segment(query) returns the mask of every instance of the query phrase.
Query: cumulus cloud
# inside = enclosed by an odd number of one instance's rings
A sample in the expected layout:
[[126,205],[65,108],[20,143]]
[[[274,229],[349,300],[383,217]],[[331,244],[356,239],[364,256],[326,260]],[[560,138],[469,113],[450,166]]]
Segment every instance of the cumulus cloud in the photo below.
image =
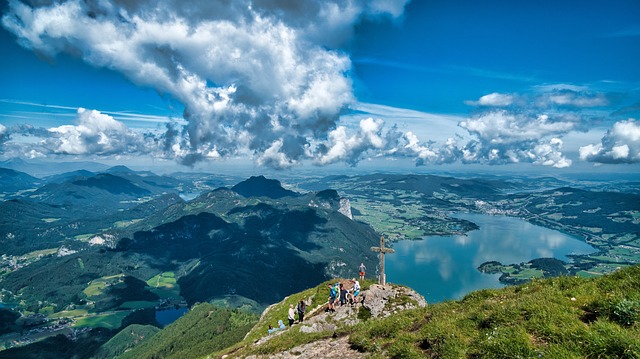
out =
[[443,144],[439,146],[432,144],[421,144],[417,138],[411,132],[405,135],[406,142],[405,150],[418,156],[417,165],[448,163],[459,161],[463,163],[477,163],[495,165],[524,162],[559,168],[571,166],[571,160],[565,157],[561,152],[563,143],[559,137],[571,131],[578,130],[581,126],[580,118],[568,116],[559,116],[552,118],[548,115],[539,115],[535,117],[523,113],[518,114],[503,110],[494,110],[468,119],[460,122],[459,127],[466,130],[470,139],[465,142],[450,138]]
[[640,124],[634,118],[622,121],[616,122],[611,129],[607,131],[599,144],[590,144],[586,146],[580,147],[579,153],[582,160],[599,163],[636,163],[640,162]]
[[434,146],[434,143],[421,143],[417,136],[411,132],[407,132],[404,136],[406,143],[404,146],[405,153],[413,154],[417,156],[416,161],[416,165],[418,166],[430,164],[437,164],[452,163],[461,158],[462,150],[457,145],[455,138],[448,138],[441,147]]
[[[211,1],[163,1],[139,0],[37,2],[32,6],[13,0],[1,21],[4,27],[15,34],[22,46],[51,57],[63,52],[80,57],[88,63],[120,72],[137,84],[152,87],[177,99],[185,106],[184,118],[189,122],[183,130],[172,129],[165,135],[163,148],[186,163],[213,156],[230,156],[248,152],[261,163],[284,168],[307,158],[317,159],[319,163],[332,162],[323,148],[312,143],[335,139],[340,114],[353,100],[352,83],[348,73],[351,68],[350,59],[341,48],[350,38],[355,24],[363,17],[383,16],[393,18],[401,17],[406,0],[375,0],[286,2],[269,0]],[[66,153],[81,153],[92,150],[83,139],[90,135],[75,128],[62,127],[56,130],[61,139],[59,151]],[[122,148],[122,144],[108,141],[93,150],[110,154],[111,149]]]
[[353,134],[349,134],[347,128],[343,126],[338,127],[329,133],[329,139],[323,151],[325,153],[316,161],[323,165],[345,160],[348,163],[355,164],[363,153],[370,149],[382,150],[387,144],[383,137],[382,132],[384,122],[379,119],[368,118],[360,121],[359,126],[360,131]]
[[502,110],[489,112],[460,123],[460,127],[465,129],[475,138],[462,149],[464,162],[471,163],[484,163],[495,164],[528,162],[561,168],[570,165],[571,161],[561,154],[562,141],[558,137],[580,128],[580,118],[569,116],[563,116],[557,115],[553,118],[546,114],[535,116],[528,114],[518,114]]
[[51,152],[59,154],[84,155],[107,155],[141,153],[146,153],[143,136],[130,130],[127,126],[107,115],[103,114],[98,111],[79,108],[77,112],[77,125],[66,125],[49,129],[51,136],[43,143],[43,147],[48,148]]
[[494,92],[490,94],[482,96],[476,101],[466,101],[465,103],[470,105],[485,106],[502,107],[511,105],[514,101],[514,96],[507,94],[502,94]]

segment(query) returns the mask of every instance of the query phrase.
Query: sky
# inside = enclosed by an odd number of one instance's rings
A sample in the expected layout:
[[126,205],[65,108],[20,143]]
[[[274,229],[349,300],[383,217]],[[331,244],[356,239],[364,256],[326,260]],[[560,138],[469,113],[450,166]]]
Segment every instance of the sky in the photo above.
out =
[[601,171],[640,172],[640,1],[587,1],[482,1],[378,0],[322,1],[248,0],[156,1],[146,0],[8,1],[1,4],[0,41],[0,159],[16,158],[58,161],[89,160],[138,164],[149,160],[186,168],[214,168],[246,162],[257,168],[271,169],[393,167],[402,164],[420,168],[501,169],[525,168],[531,171]]

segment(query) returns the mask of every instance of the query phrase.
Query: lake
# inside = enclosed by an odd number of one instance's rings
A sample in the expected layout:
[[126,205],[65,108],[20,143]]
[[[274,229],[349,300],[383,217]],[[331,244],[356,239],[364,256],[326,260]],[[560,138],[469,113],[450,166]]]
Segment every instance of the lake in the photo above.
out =
[[188,312],[188,308],[184,307],[175,308],[160,310],[156,310],[155,317],[156,321],[164,327],[170,324],[179,318],[183,315]]
[[536,258],[552,257],[568,262],[567,254],[587,254],[596,251],[593,247],[575,238],[558,231],[534,225],[524,220],[512,217],[465,213],[455,214],[455,217],[475,222],[480,228],[465,235],[447,236],[429,236],[421,240],[410,240],[400,241],[393,244],[394,254],[386,255],[385,269],[388,282],[406,285],[421,293],[429,303],[458,299],[475,290],[486,288],[499,288],[505,286],[498,281],[500,274],[485,274],[478,271],[476,267],[485,262],[494,260],[506,264],[526,262]]

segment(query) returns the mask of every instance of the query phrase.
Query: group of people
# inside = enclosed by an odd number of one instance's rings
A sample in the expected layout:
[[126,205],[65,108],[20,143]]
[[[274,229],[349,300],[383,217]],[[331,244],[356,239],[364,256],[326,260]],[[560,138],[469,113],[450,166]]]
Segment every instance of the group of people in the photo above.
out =
[[[294,324],[295,320],[296,313],[297,313],[299,322],[303,322],[306,309],[306,304],[304,300],[300,300],[300,301],[297,305],[296,309],[294,309],[294,305],[292,304],[289,305],[288,316],[289,325],[290,327]],[[287,328],[281,319],[276,327],[269,325],[268,333],[270,334],[277,331],[282,330]]]
[[300,301],[297,305],[296,309],[294,311],[294,305],[290,304],[288,312],[288,318],[290,327],[294,324],[296,312],[297,312],[299,324],[300,323],[304,321],[304,317],[306,310],[306,304],[304,300],[300,300]]
[[360,285],[359,281],[355,279],[352,279],[353,285],[351,289],[346,289],[343,283],[338,282],[333,285],[328,285],[329,289],[329,294],[328,305],[324,312],[335,312],[335,306],[337,301],[341,306],[347,304],[353,305],[357,304],[359,298],[358,296],[360,292]]
[[[335,306],[336,302],[339,302],[341,306],[348,303],[354,305],[358,303],[360,290],[360,282],[354,278],[351,281],[353,284],[351,289],[346,289],[343,283],[336,282],[334,285],[329,285],[329,294],[328,305],[324,312],[335,312]],[[294,324],[296,315],[297,313],[299,323],[303,322],[306,310],[306,304],[304,300],[300,300],[294,310],[294,304],[289,304],[288,315],[288,319],[290,328]],[[269,325],[268,334],[272,333],[286,328],[282,320],[279,320],[276,327]],[[366,266],[362,262],[359,267],[359,272],[360,280],[363,280],[365,276]]]

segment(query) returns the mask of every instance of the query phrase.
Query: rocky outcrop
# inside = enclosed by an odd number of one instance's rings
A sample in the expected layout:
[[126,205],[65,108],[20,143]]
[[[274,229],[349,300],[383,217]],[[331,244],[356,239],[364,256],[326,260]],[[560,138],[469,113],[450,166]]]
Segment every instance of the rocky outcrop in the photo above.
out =
[[427,302],[420,294],[409,288],[391,284],[383,285],[385,286],[375,284],[368,289],[361,292],[360,297],[361,301],[352,305],[336,306],[336,312],[323,312],[324,307],[320,307],[314,312],[309,313],[307,320],[300,324],[300,332],[309,333],[327,331],[334,331],[338,325],[354,325],[359,322],[358,313],[361,308],[370,312],[371,317],[385,317],[401,311],[426,306]]
[[338,212],[344,215],[350,219],[353,220],[353,216],[351,210],[350,202],[348,198],[340,198],[339,207]]
[[393,285],[376,285],[371,286],[367,291],[363,292],[363,306],[371,312],[372,317],[385,317],[403,310],[426,306],[427,302],[424,298],[412,289],[405,287]]
[[[264,336],[250,345],[255,348],[263,345],[274,338],[288,334],[290,330],[306,334],[317,333],[330,333],[323,339],[300,345],[282,352],[265,355],[254,355],[244,356],[238,353],[225,355],[224,359],[243,357],[255,359],[264,358],[333,358],[337,355],[343,358],[362,358],[367,357],[367,353],[362,353],[351,348],[348,341],[348,336],[340,336],[338,329],[347,326],[352,326],[367,318],[384,317],[406,310],[426,306],[427,302],[421,295],[409,288],[393,284],[381,285],[374,284],[361,292],[356,303],[342,305],[336,304],[336,312],[326,312],[326,304],[319,305],[307,312],[304,322],[294,324],[293,328],[280,331]],[[351,290],[354,281],[343,279],[339,280],[347,290]],[[283,302],[274,305],[266,309],[263,316],[275,306],[286,302],[286,298]],[[311,304],[311,298],[308,298],[307,303]]]
[[248,356],[247,359],[270,358],[288,359],[301,358],[353,358],[355,359],[368,357],[367,353],[361,353],[351,348],[348,342],[348,337],[343,337],[341,338],[320,340],[310,343],[298,346],[286,351],[267,356]]

